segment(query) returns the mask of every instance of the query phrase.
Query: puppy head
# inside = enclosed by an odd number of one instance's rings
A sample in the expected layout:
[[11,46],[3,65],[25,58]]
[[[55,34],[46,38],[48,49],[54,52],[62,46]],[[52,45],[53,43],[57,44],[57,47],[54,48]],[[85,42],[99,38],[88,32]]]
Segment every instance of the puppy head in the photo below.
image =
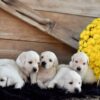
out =
[[41,56],[40,61],[41,66],[47,69],[54,67],[56,67],[58,65],[58,61],[57,57],[53,52],[49,51],[46,51],[42,53],[41,54],[40,58]]
[[16,61],[16,62],[21,69],[21,70],[27,74],[31,73],[32,72],[38,72],[38,65],[40,61],[39,54],[37,52],[33,51],[25,51],[27,52],[22,52],[18,57]]
[[89,60],[88,56],[83,52],[77,52],[77,53],[73,55],[71,59],[70,64],[71,69],[72,69],[78,72],[78,73],[82,73],[86,68],[87,70]]
[[73,93],[77,93],[81,92],[82,81],[81,77],[77,72],[73,71],[71,71],[68,77],[66,84],[67,86],[66,85],[68,92]]

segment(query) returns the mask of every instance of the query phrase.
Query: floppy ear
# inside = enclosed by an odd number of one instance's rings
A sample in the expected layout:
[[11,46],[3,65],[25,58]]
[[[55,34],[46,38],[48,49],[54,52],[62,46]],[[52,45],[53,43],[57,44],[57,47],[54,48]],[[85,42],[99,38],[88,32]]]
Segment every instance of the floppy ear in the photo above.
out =
[[71,61],[69,63],[69,67],[73,67],[73,63],[75,54],[73,54],[71,58]]
[[58,58],[56,56],[54,62],[54,67],[57,67],[59,63],[58,62]]
[[26,52],[23,52],[17,57],[16,62],[17,63],[19,67],[23,67],[25,63],[26,59]]
[[71,60],[69,63],[69,66],[70,68],[73,67],[73,64]]
[[71,57],[71,61],[73,62],[74,61],[74,57],[75,55],[74,53]]
[[87,64],[89,64],[89,57],[87,55],[86,59],[87,57]]

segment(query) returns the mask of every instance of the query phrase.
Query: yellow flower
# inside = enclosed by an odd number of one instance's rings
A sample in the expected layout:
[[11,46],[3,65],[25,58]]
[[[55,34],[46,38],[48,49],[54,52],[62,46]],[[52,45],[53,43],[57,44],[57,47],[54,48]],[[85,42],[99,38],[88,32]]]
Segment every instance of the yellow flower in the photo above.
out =
[[100,78],[100,18],[97,18],[93,20],[92,23],[87,26],[85,30],[83,30],[83,31],[80,35],[79,47],[79,51],[83,51],[84,52],[89,56],[89,59],[90,63],[89,61],[90,69],[91,67],[95,75],[97,80]]

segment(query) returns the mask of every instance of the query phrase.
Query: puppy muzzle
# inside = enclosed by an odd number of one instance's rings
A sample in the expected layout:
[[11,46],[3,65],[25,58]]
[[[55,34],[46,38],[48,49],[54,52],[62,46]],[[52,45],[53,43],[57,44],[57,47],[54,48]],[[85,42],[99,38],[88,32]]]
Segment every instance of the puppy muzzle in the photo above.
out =
[[37,68],[33,68],[32,71],[33,72],[35,73],[39,70]]
[[44,62],[41,62],[42,67],[44,67],[45,69],[46,63],[47,62],[42,61]]
[[77,71],[80,72],[81,70],[81,68],[79,67],[77,67]]
[[75,88],[74,91],[75,93],[79,93],[80,92],[78,88]]

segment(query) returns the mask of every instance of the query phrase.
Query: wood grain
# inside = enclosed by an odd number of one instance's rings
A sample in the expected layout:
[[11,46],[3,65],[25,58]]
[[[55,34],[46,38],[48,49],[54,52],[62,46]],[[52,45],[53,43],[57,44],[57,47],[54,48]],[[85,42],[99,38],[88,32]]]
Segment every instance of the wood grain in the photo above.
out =
[[[31,25],[30,27],[26,24],[24,23],[23,25],[22,21],[19,20],[14,18],[14,17],[9,15],[9,14],[6,13],[1,10],[1,16],[0,20],[1,18],[1,22],[0,25],[1,23],[0,31],[1,29],[0,38],[10,39],[23,40],[30,41],[47,42],[55,43],[59,42],[54,39],[50,38],[49,37],[49,36],[45,34],[47,33],[42,32],[41,32],[33,27],[33,29]],[[39,12],[41,13],[45,16],[55,21],[56,21],[57,26],[51,31],[53,32],[48,33],[50,35],[54,37],[59,39],[65,43],[71,46],[72,47],[77,48],[78,46],[78,45],[77,41],[73,40],[72,35],[75,34],[80,33],[89,22],[90,24],[90,21],[94,18],[85,17],[70,15],[61,14],[45,12]],[[9,23],[6,24],[2,24],[6,21]],[[27,25],[28,27],[28,28],[26,27]],[[55,19],[60,19],[58,20]],[[13,20],[11,21],[8,20]],[[33,32],[34,30],[34,34]],[[18,35],[15,35],[16,34]]]
[[100,6],[100,0],[19,0],[23,2],[24,2],[34,9],[38,10],[47,11],[62,13],[66,13],[78,15],[90,16],[95,17],[100,17],[100,10],[99,12]]
[[32,41],[42,42],[55,43],[60,43],[60,42],[49,36],[43,32],[35,28],[30,25],[29,25],[15,17],[0,9],[0,38],[9,39],[21,40]]
[[60,63],[67,63],[70,59],[70,57],[72,54],[73,53],[76,51],[63,44],[54,44],[42,43],[32,42],[20,41],[16,41],[8,40],[0,39],[0,49],[1,47],[0,52],[0,58],[8,57],[9,58],[13,58],[15,59],[18,55],[19,53],[25,51],[30,50],[34,50],[40,53],[44,51],[50,50],[51,51],[55,52],[59,59]]

